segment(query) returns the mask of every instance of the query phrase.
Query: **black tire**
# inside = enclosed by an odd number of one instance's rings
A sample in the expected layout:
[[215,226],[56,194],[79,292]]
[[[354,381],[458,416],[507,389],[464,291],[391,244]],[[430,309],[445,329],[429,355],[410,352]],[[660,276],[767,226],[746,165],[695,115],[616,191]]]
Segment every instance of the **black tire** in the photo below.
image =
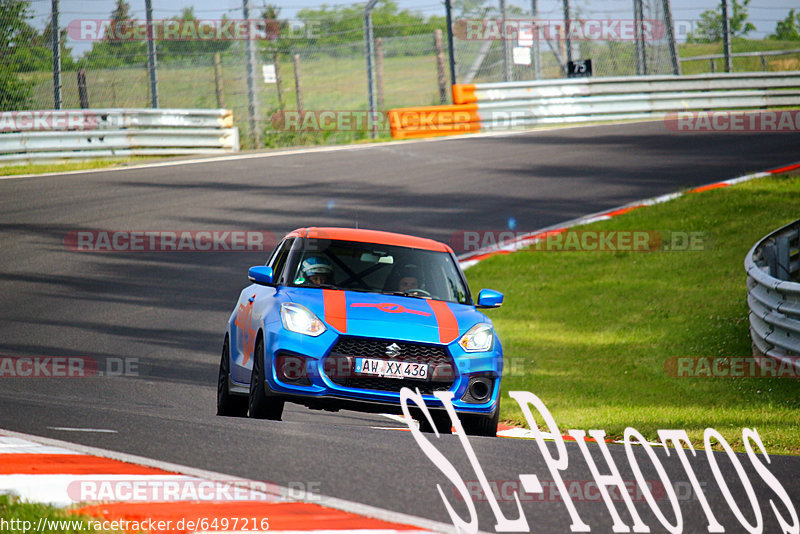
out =
[[467,435],[480,436],[496,437],[499,418],[499,402],[494,411],[489,414],[464,414],[460,415],[462,426]]
[[230,362],[230,348],[228,336],[225,337],[219,369],[217,397],[217,416],[240,417],[246,417],[248,408],[248,398],[242,395],[234,395],[230,393],[229,388]]
[[281,420],[282,413],[284,406],[284,401],[278,397],[267,395],[264,367],[265,363],[265,354],[263,338],[259,337],[255,345],[253,367],[252,371],[248,401],[248,414],[250,418],[276,420]]
[[[430,410],[430,415],[439,434],[445,434],[447,435],[451,434],[452,423],[447,413],[436,410]],[[422,414],[420,414],[418,419],[420,424],[420,431],[426,433],[434,433],[434,428]]]

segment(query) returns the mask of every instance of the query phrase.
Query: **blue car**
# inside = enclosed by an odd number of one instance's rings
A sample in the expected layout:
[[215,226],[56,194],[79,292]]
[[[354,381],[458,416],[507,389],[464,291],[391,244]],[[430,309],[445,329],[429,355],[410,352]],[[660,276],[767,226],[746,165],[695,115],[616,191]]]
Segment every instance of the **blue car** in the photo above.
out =
[[[302,228],[285,235],[265,265],[249,268],[250,285],[243,290],[227,324],[219,370],[217,415],[280,420],[285,401],[334,412],[341,409],[400,414],[400,391],[404,386],[421,392],[438,432],[449,432],[451,424],[441,402],[432,393],[451,390],[456,411],[467,434],[495,436],[498,425],[500,386],[503,367],[502,347],[490,320],[476,308],[497,308],[503,303],[502,293],[484,288],[474,303],[462,271],[450,246],[429,239],[372,230],[337,228]],[[425,417],[420,418],[423,432],[435,430]]]

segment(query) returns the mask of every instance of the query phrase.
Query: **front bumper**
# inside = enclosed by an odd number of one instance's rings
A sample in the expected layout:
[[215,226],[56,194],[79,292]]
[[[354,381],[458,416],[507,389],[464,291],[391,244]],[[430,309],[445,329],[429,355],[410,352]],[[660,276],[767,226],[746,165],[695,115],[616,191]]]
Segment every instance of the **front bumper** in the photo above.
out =
[[[404,386],[412,389],[419,388],[426,406],[434,409],[443,407],[442,402],[433,395],[433,391],[452,391],[455,411],[462,413],[492,413],[498,404],[502,366],[502,351],[498,341],[492,351],[481,353],[466,353],[455,341],[447,345],[417,343],[412,340],[367,338],[341,335],[330,329],[316,338],[285,331],[265,335],[267,386],[271,393],[290,401],[321,409],[356,409],[361,411],[396,412],[400,410],[400,388]],[[395,359],[416,363],[427,363],[433,380],[423,380],[369,377],[354,374],[344,361],[357,357],[372,357],[390,360]],[[477,379],[491,389],[485,400],[477,401],[471,394],[471,387]],[[397,342],[402,348],[401,355],[395,358],[379,354],[374,350]],[[286,372],[284,365],[288,360],[305,362],[300,374]],[[403,360],[403,352],[410,353],[409,360]],[[342,350],[356,353],[342,355]],[[449,375],[445,363],[449,363]],[[295,363],[291,368],[298,370]]]

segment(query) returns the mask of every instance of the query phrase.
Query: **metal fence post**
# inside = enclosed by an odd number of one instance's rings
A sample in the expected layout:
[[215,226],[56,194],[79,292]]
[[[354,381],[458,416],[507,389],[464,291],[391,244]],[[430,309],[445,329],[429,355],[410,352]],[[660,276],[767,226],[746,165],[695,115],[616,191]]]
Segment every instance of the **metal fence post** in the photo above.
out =
[[644,40],[643,23],[643,7],[642,0],[633,0],[635,31],[635,43],[636,65],[636,71],[638,75],[647,75],[646,50],[646,45]]
[[540,31],[536,19],[538,16],[538,4],[537,0],[532,0],[531,5],[533,35],[532,50],[534,69],[534,79],[541,79],[541,51],[539,37]]
[[511,81],[512,77],[511,66],[509,59],[509,49],[508,36],[506,30],[506,16],[507,16],[505,0],[499,0],[502,27],[501,32],[502,45],[503,63],[503,71],[504,81],[507,82]]
[[148,55],[148,67],[150,84],[151,102],[151,108],[159,108],[159,101],[157,79],[157,60],[154,39],[152,12],[152,0],[145,0],[146,12],[146,19],[147,27],[146,32]]
[[243,0],[243,14],[247,24],[248,32],[247,38],[245,42],[246,66],[246,70],[248,97],[248,110],[250,130],[251,135],[257,148],[260,146],[261,138],[260,132],[258,131],[256,118],[258,113],[257,108],[257,101],[255,91],[255,82],[254,78],[255,62],[255,58],[253,44],[253,30],[250,19],[249,0]]
[[[378,0],[369,0],[364,9],[364,17],[365,39],[366,52],[369,110],[371,118],[374,117],[376,112],[376,106],[374,88],[373,57],[372,45],[373,39],[373,32],[371,12]],[[377,137],[377,121],[374,121],[374,126],[371,130],[370,134],[373,139]]]
[[669,44],[670,57],[672,66],[673,74],[676,75],[681,75],[681,70],[677,45],[676,40],[673,20],[671,10],[670,0],[662,0],[662,7],[666,24],[667,36]]
[[451,90],[452,90],[452,85],[457,83],[456,78],[456,72],[455,67],[456,63],[455,58],[455,54],[453,41],[452,18],[452,12],[451,0],[445,0],[447,33],[448,43],[449,62]]
[[563,0],[564,23],[565,37],[565,51],[566,57],[565,72],[568,67],[568,63],[572,61],[572,50],[570,32],[570,11],[569,0]]
[[59,0],[52,0],[51,7],[52,52],[53,60],[53,81],[54,109],[59,110],[62,108],[62,93],[61,70],[60,43],[59,8]]
[[721,0],[721,11],[723,31],[723,42],[725,61],[725,72],[732,72],[730,35],[730,22],[728,16],[728,5],[727,0]]

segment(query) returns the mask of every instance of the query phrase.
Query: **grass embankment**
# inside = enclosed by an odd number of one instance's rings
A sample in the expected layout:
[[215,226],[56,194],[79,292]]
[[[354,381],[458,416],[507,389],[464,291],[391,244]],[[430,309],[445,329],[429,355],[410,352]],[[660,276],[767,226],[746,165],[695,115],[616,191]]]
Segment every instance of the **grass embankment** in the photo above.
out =
[[509,375],[504,378],[501,419],[524,423],[522,412],[506,392],[519,389],[534,392],[547,404],[561,430],[602,428],[612,437],[619,437],[629,425],[655,441],[657,429],[686,429],[695,444],[702,446],[703,429],[710,426],[721,432],[737,450],[742,450],[741,428],[756,427],[770,453],[800,454],[800,382],[785,378],[677,378],[665,372],[665,361],[676,356],[749,357],[751,353],[743,260],[755,242],[774,229],[799,217],[800,177],[777,176],[684,197],[584,227],[593,230],[649,230],[712,233],[713,245],[709,250],[638,252],[549,252],[521,251],[510,255],[493,257],[466,271],[472,288],[491,287],[506,293],[505,305],[490,314],[502,339]]

